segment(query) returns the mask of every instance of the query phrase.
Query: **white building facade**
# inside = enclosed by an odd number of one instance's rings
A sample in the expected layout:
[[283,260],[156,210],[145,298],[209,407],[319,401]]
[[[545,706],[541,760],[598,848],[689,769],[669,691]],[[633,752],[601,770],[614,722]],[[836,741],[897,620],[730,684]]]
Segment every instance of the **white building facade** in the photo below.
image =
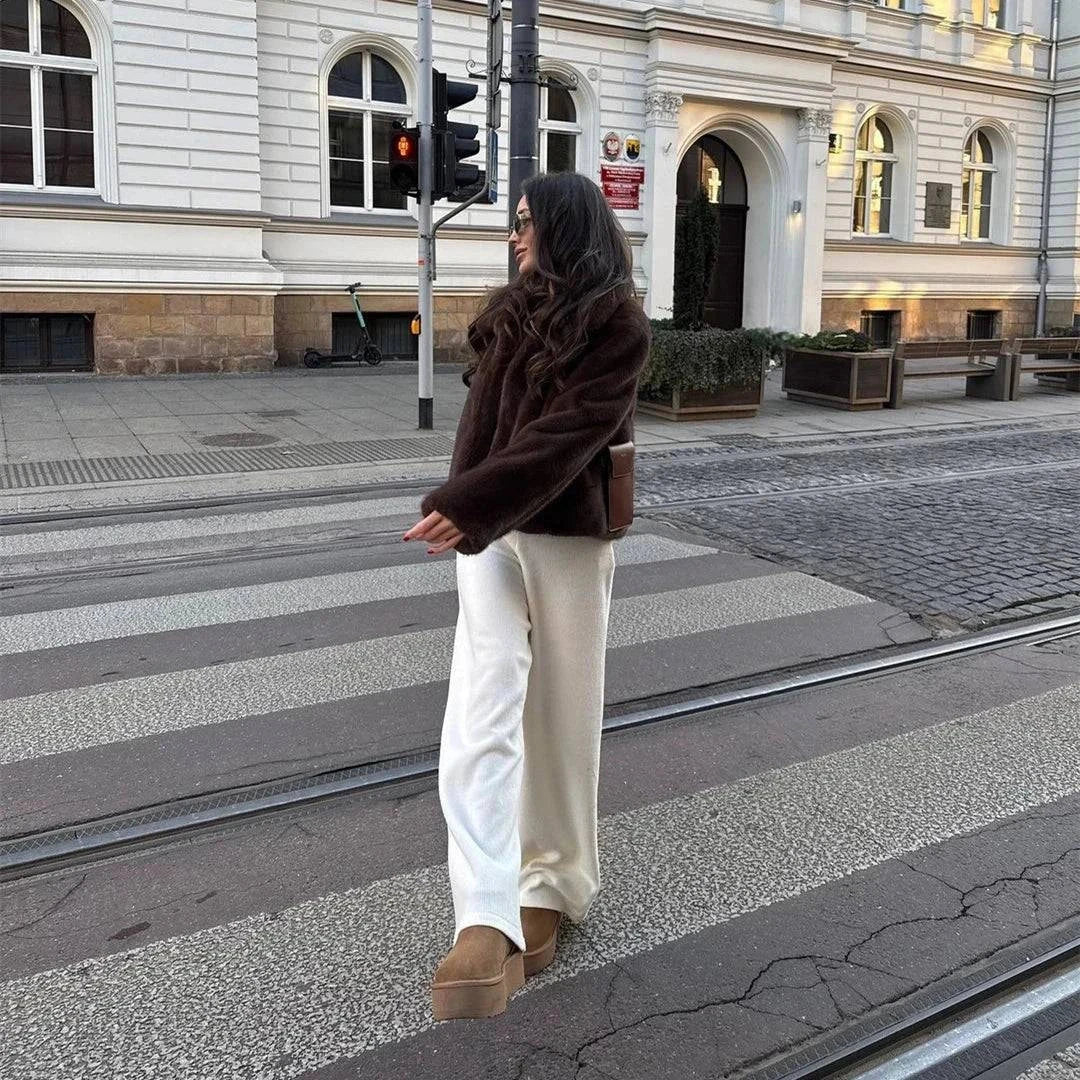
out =
[[[1047,325],[1072,325],[1080,296],[1080,2],[1062,2],[1057,79],[1048,79],[1052,0],[674,0],[662,8],[637,0],[543,0],[541,14],[543,166],[576,169],[598,180],[609,165],[644,169],[640,190],[616,211],[632,240],[638,288],[651,315],[671,309],[677,208],[700,183],[721,220],[723,244],[710,298],[713,322],[794,330],[860,325],[879,340],[1031,334],[1038,296],[1046,117],[1055,99],[1048,245]],[[382,0],[0,0],[0,372],[86,365],[104,373],[256,369],[297,362],[306,347],[344,346],[355,327],[344,285],[360,279],[362,304],[390,354],[409,355],[408,321],[416,309],[416,208],[388,184],[389,124],[416,118],[415,5]],[[498,205],[468,209],[440,234],[435,328],[438,357],[461,356],[465,328],[484,290],[506,278],[506,194]],[[486,3],[435,0],[435,65],[456,79],[485,54]],[[482,93],[472,111],[483,124]]]

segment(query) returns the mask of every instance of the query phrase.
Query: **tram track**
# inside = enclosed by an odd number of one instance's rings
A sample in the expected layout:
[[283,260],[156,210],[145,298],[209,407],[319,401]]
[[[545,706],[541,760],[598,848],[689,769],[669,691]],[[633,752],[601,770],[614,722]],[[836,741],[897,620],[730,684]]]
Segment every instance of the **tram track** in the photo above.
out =
[[[0,843],[0,881],[56,870],[78,862],[113,856],[133,848],[185,836],[259,815],[308,805],[393,784],[431,781],[438,773],[438,748],[428,746],[381,760],[371,761],[304,776],[284,778],[179,801],[11,838]],[[636,708],[634,702],[622,703],[604,719],[604,734],[657,725],[692,716],[762,702],[822,686],[849,683],[1019,644],[1038,645],[1080,634],[1080,612],[1031,621],[870,656],[866,659],[829,664],[787,674],[774,672],[747,684],[683,700]]]

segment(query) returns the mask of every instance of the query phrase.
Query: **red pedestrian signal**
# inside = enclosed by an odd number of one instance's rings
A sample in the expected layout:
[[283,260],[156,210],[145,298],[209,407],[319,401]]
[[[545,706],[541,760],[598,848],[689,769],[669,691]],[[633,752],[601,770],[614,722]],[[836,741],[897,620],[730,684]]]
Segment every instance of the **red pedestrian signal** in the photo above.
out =
[[415,198],[419,198],[419,128],[405,128],[402,121],[396,121],[390,142],[390,153],[389,172],[391,184],[400,191]]

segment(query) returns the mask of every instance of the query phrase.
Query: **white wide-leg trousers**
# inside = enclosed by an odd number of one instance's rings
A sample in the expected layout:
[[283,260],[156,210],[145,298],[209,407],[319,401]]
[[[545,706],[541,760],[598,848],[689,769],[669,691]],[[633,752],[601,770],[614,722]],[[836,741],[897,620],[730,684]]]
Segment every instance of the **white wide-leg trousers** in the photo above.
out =
[[496,926],[524,950],[519,905],[559,909],[575,922],[583,919],[600,887],[597,842],[597,797],[607,629],[615,556],[612,541],[586,537],[561,537],[512,531],[475,556],[456,555],[459,613],[439,760],[439,793],[448,832],[448,865],[455,912],[455,940],[465,926]]

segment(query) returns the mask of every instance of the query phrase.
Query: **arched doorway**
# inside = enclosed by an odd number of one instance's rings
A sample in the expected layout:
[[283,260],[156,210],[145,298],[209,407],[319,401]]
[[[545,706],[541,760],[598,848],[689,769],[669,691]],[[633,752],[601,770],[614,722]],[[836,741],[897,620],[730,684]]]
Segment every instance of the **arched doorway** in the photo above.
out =
[[716,216],[720,234],[719,248],[713,268],[705,305],[705,319],[711,325],[727,330],[742,326],[744,267],[748,197],[745,171],[736,153],[721,139],[713,135],[704,135],[693,144],[680,162],[676,184],[676,213],[681,213],[700,188],[704,190]]

